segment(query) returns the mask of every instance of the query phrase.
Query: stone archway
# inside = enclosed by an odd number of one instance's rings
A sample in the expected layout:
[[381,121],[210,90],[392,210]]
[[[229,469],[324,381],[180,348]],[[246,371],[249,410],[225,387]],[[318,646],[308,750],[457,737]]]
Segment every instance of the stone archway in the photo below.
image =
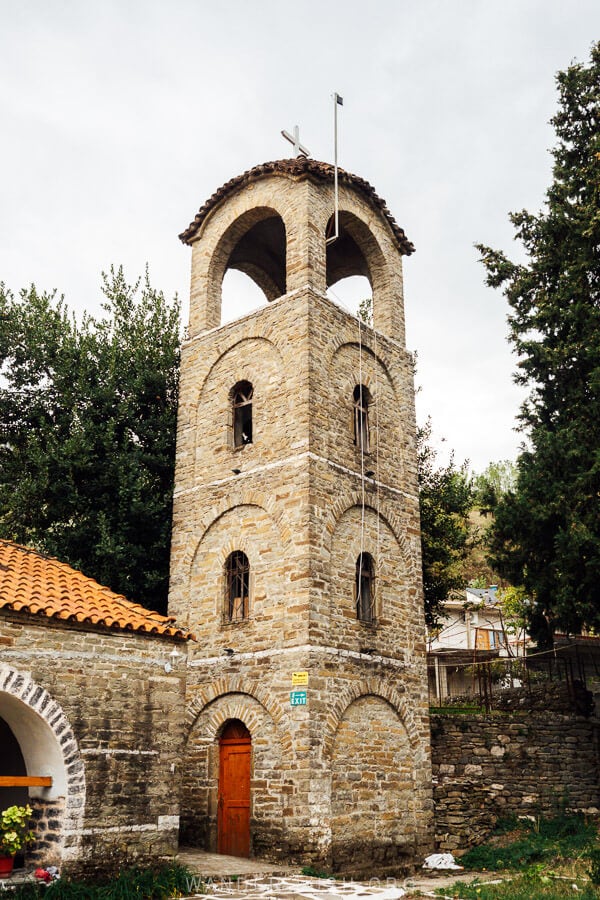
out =
[[[181,818],[181,838],[183,843],[215,852],[218,846],[218,830],[220,763],[220,749],[221,741],[232,721],[238,722],[251,738],[250,800],[249,804],[250,824],[249,855],[260,855],[274,846],[282,846],[283,834],[283,810],[287,802],[283,786],[285,778],[283,763],[282,735],[276,721],[265,704],[251,694],[237,690],[218,695],[207,702],[192,706],[193,718],[187,740],[183,764]],[[217,682],[215,688],[224,687]]]
[[[83,765],[72,729],[61,707],[46,690],[25,674],[7,665],[0,665],[0,717],[6,724],[18,746],[25,767],[29,803],[34,810],[36,841],[29,854],[33,860],[49,864],[59,864],[76,857],[80,839],[85,803],[85,778]],[[50,779],[50,784],[34,784],[39,778]]]
[[217,852],[246,858],[250,855],[251,767],[251,734],[240,719],[231,719],[226,722],[219,739],[218,827]]
[[377,860],[381,866],[401,868],[410,858],[416,841],[415,804],[415,778],[412,747],[407,730],[397,710],[384,697],[368,694],[356,699],[346,708],[339,722],[333,743],[331,757],[331,820],[332,864],[335,871],[348,871],[354,874],[367,871]]
[[[17,779],[27,777],[27,770],[20,746],[7,722],[0,716],[0,776]],[[17,784],[7,785],[1,784],[0,789],[0,811],[12,805],[23,805],[27,803],[29,795],[27,786]]]

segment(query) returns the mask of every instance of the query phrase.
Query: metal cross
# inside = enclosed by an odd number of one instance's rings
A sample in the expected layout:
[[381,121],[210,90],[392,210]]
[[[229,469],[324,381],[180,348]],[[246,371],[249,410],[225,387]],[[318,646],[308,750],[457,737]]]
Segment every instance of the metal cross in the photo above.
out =
[[306,157],[310,156],[310,151],[300,143],[299,134],[299,128],[296,124],[293,131],[293,136],[289,134],[285,129],[281,131],[282,136],[291,143],[294,145],[294,156],[297,157],[299,156]]

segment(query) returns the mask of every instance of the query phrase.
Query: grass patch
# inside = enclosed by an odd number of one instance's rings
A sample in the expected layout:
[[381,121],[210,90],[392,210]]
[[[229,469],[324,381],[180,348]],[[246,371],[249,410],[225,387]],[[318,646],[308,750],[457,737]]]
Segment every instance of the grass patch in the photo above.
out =
[[301,875],[320,879],[334,879],[334,876],[330,873],[319,870],[312,865],[302,867],[301,871]]
[[562,900],[567,897],[571,900],[598,900],[600,893],[598,889],[580,879],[565,879],[535,871],[519,874],[500,884],[488,884],[478,881],[467,884],[458,881],[451,889],[438,889],[435,893],[440,896],[458,898],[462,900]]
[[18,886],[8,895],[13,900],[38,900],[42,897],[46,900],[167,900],[198,891],[197,881],[188,868],[177,863],[172,863],[156,868],[134,868],[121,871],[109,881],[93,880],[72,881],[64,877],[47,886],[40,884],[26,883]]
[[469,900],[560,900],[567,897],[579,900],[600,900],[600,888],[596,879],[600,880],[600,850],[597,826],[582,816],[565,814],[552,819],[519,820],[514,817],[499,822],[488,842],[467,852],[459,859],[465,869],[503,873],[505,878],[501,883],[489,884],[478,879],[470,884],[458,882],[450,889],[438,889],[436,895]]
[[[514,830],[510,829],[510,822],[500,824],[490,842],[470,850],[461,857],[460,862],[466,869],[477,870],[520,870],[540,862],[551,864],[560,861],[581,857],[595,845],[597,840],[597,830],[595,825],[587,822],[583,816],[564,815],[553,819],[520,820]],[[501,834],[505,840],[498,839]],[[507,836],[514,839],[506,840]]]

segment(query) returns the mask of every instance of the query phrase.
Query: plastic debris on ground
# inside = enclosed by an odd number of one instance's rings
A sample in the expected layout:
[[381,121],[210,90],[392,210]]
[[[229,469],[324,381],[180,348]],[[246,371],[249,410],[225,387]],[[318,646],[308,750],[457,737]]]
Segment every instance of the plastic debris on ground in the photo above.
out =
[[452,853],[434,853],[427,857],[423,864],[423,869],[436,870],[452,870],[463,871],[465,868],[457,864]]
[[39,867],[33,873],[35,878],[46,883],[49,883],[60,878],[60,876],[57,867],[53,866],[49,866],[45,868]]

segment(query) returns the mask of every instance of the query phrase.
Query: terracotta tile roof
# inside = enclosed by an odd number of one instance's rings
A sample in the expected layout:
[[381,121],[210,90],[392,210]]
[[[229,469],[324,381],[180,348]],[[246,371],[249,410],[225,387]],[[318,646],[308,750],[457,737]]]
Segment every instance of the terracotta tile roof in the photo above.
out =
[[[333,181],[334,168],[331,164],[303,157],[263,163],[230,180],[216,191],[202,206],[189,226],[179,236],[183,243],[190,244],[209,213],[231,193],[246,184],[271,174],[277,174],[299,178],[309,177],[322,181]],[[353,187],[366,198],[371,205],[380,211],[387,220],[401,254],[409,255],[415,250],[414,246],[407,238],[404,231],[396,222],[383,199],[379,197],[372,186],[366,180],[338,168],[338,179],[341,184],[347,184]]]
[[178,639],[188,639],[194,636],[176,625],[174,617],[167,617],[131,602],[66,564],[30,548],[0,538],[0,609],[18,611],[53,619],[112,629],[165,636]]

